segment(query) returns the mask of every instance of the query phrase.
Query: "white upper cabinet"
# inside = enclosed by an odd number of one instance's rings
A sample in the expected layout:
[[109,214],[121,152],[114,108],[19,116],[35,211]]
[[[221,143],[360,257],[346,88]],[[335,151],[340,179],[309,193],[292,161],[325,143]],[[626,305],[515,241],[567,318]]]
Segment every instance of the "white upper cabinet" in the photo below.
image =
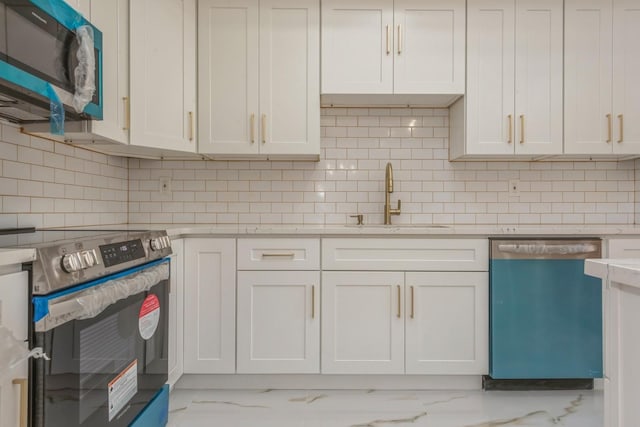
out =
[[345,0],[324,0],[322,4],[322,94],[464,94],[464,70],[465,0],[459,0]]
[[198,16],[199,122],[199,152],[215,158],[287,158],[318,159],[320,150],[319,59],[319,0],[200,0]]
[[636,77],[640,72],[640,49],[637,42],[640,38],[640,5],[637,1],[619,0],[565,0],[565,152],[573,154],[640,154],[640,84]]
[[109,140],[125,144],[129,142],[130,110],[129,87],[129,0],[92,0],[90,5],[91,11],[91,22],[103,32],[103,89],[102,93],[103,101],[103,121],[92,121],[93,134],[100,135]]
[[629,154],[630,153],[636,154],[640,153],[640,81],[638,77],[640,72],[640,3],[636,0],[614,0],[613,6],[613,114],[615,121],[613,133],[614,145],[614,152]]
[[393,0],[322,0],[322,93],[393,93],[393,58],[394,54],[393,39]]
[[426,93],[464,93],[465,63],[464,55],[465,49],[465,0],[394,0],[394,19],[396,27],[394,77],[394,93],[403,94]]
[[196,7],[195,0],[135,0],[130,3],[130,47],[131,121],[130,145],[188,152],[196,151],[196,26]]
[[593,154],[612,153],[614,145],[612,139],[613,114],[612,107],[612,39],[613,33],[612,0],[565,0],[565,135],[564,152],[575,154]]
[[563,149],[563,0],[467,0],[467,88],[464,102],[460,101],[452,109],[452,159],[466,155],[481,157],[499,157],[505,155],[535,156],[561,154]]

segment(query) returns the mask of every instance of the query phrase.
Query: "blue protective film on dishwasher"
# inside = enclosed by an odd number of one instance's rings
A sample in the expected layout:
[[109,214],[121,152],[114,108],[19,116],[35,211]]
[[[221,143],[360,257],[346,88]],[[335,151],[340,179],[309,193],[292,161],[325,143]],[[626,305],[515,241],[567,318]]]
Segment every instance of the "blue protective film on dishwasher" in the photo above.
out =
[[128,269],[124,271],[107,276],[76,286],[57,292],[47,295],[32,297],[33,309],[33,321],[37,322],[41,320],[49,314],[49,304],[52,300],[89,289],[90,288],[103,284],[110,281],[119,279],[141,271],[160,264],[170,262],[167,258],[163,258],[135,267]]

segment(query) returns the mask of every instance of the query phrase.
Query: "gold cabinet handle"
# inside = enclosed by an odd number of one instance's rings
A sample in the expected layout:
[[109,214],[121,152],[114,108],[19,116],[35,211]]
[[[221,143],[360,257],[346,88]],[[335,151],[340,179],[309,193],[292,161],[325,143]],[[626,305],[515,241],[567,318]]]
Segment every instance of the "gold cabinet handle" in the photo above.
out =
[[20,389],[20,406],[19,427],[27,427],[28,397],[28,393],[27,378],[17,378],[12,380],[12,385],[19,385]]
[[608,124],[608,140],[607,138],[606,142],[609,143],[612,141],[612,116],[611,114],[607,114],[606,116]]
[[285,253],[263,253],[261,254],[262,258],[273,257],[293,257],[296,255],[292,252],[289,252]]
[[521,135],[520,142],[522,145],[525,141],[525,117],[524,115],[520,115],[520,123],[521,121],[520,131]]
[[386,54],[389,55],[390,55],[391,51],[390,40],[391,39],[390,34],[390,26],[388,25],[386,25]]
[[255,115],[253,112],[250,117],[250,139],[252,144],[255,143]]
[[262,142],[263,144],[266,143],[266,114],[263,114],[262,117],[261,124]]
[[311,293],[312,301],[311,314],[311,318],[314,319],[315,317],[315,285],[312,285]]
[[125,123],[123,127],[123,130],[129,130],[130,128],[130,102],[128,97],[123,97],[122,100],[123,100],[124,114]]
[[398,296],[397,303],[397,317],[400,318],[401,316],[401,286],[399,285],[397,285],[397,298]]
[[402,52],[402,38],[401,25],[398,25],[398,54],[399,56]]
[[193,112],[190,111],[188,112],[189,126],[189,141],[193,141],[194,137],[193,115]]
[[624,119],[623,114],[619,114],[618,116],[620,129],[620,137],[618,141],[616,142],[620,143],[624,141]]
[[508,144],[511,144],[513,141],[513,115],[509,114],[508,117]]
[[411,311],[410,315],[411,319],[414,319],[415,315],[414,298],[414,286],[412,286],[410,287],[411,299]]

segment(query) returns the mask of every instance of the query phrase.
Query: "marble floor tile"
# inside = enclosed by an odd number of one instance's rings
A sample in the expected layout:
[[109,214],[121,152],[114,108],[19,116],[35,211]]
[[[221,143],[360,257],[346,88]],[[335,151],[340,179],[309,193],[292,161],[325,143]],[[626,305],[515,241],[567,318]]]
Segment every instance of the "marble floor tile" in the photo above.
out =
[[455,391],[299,390],[173,390],[170,400],[169,427],[210,427],[214,426],[237,427],[371,427],[395,426],[468,427],[547,426],[583,427],[603,427],[603,399],[601,391],[555,391],[543,392]]

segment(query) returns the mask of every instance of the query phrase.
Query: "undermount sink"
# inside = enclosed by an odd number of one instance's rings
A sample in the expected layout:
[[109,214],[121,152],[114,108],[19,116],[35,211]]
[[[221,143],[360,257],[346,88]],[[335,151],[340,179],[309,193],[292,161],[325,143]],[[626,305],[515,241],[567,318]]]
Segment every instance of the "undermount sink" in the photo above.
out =
[[346,227],[367,228],[387,228],[391,229],[398,228],[411,228],[434,229],[447,229],[452,227],[448,225],[424,224],[365,224],[361,225],[353,224],[347,224]]

